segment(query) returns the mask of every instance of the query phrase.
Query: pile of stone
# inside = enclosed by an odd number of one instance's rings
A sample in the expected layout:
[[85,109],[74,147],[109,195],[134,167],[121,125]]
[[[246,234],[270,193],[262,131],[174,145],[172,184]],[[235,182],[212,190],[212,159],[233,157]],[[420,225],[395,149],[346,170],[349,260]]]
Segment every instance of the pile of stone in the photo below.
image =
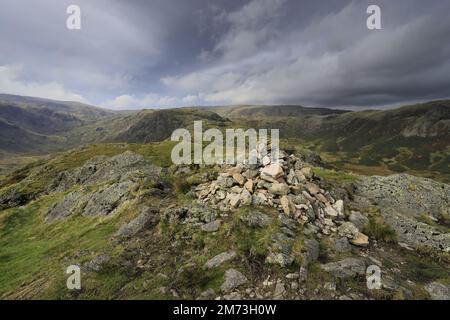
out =
[[224,166],[224,172],[219,174],[218,178],[214,181],[197,186],[195,190],[198,200],[222,211],[229,211],[244,206],[271,206],[293,219],[297,220],[300,224],[309,226],[325,235],[340,232],[355,244],[363,245],[367,244],[367,237],[355,229],[348,230],[348,224],[341,226],[345,221],[343,200],[333,198],[329,193],[320,187],[311,167],[295,155],[288,155],[282,151],[278,151],[278,159],[274,159],[270,153],[259,157],[258,164],[239,164],[235,166]]

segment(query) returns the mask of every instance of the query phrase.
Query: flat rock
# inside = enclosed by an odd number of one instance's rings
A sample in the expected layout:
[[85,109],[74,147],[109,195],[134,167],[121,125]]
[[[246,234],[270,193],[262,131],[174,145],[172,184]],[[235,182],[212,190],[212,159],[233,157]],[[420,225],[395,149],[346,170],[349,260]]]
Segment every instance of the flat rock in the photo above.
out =
[[229,252],[224,252],[219,254],[208,260],[204,266],[207,269],[209,269],[217,267],[224,263],[233,259],[236,257],[236,253],[235,251],[231,251]]
[[324,271],[332,273],[335,276],[339,278],[345,278],[352,277],[356,275],[365,275],[366,269],[365,263],[362,259],[354,258],[348,258],[343,260],[336,262],[329,263],[321,265],[321,267]]
[[202,225],[201,227],[202,231],[209,232],[214,232],[218,231],[221,225],[221,221],[220,220],[216,220]]
[[147,228],[153,226],[158,222],[159,218],[158,214],[158,210],[153,208],[145,207],[139,215],[139,216],[129,222],[121,227],[116,234],[116,236],[123,237],[130,237],[135,235]]
[[350,243],[356,246],[364,247],[368,245],[369,244],[369,240],[368,236],[360,232],[358,232],[355,237],[355,238],[350,240]]
[[441,283],[437,282],[433,282],[428,284],[424,287],[425,289],[429,294],[432,300],[450,300],[450,287]]
[[220,288],[223,293],[228,293],[232,291],[242,285],[246,283],[248,280],[242,273],[234,269],[227,269],[225,273],[225,280],[223,284],[222,284]]

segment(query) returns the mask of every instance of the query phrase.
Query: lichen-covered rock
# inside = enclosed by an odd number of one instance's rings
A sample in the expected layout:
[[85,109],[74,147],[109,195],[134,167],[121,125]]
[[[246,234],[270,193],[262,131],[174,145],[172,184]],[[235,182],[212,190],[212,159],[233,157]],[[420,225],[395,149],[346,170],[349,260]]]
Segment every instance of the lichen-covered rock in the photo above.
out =
[[450,300],[450,287],[441,283],[437,282],[433,282],[428,284],[424,287],[427,292],[429,293],[432,300]]
[[158,178],[163,169],[154,165],[145,160],[143,156],[129,151],[123,153],[112,157],[101,156],[93,158],[88,161],[81,167],[68,171],[62,171],[49,185],[48,192],[59,192],[67,190],[75,185],[79,185],[88,186],[101,183],[121,182],[135,178],[145,178],[150,181]]
[[242,213],[240,217],[240,220],[244,222],[246,224],[251,227],[259,227],[261,228],[270,225],[273,220],[273,218],[266,214],[258,210],[254,209],[255,210],[248,210]]
[[223,284],[222,284],[220,288],[223,293],[228,293],[239,287],[247,282],[248,280],[242,273],[234,269],[227,269],[225,273],[225,280]]
[[127,200],[127,197],[130,191],[132,183],[128,181],[127,182],[117,183],[111,185],[104,188],[92,194],[89,199],[83,211],[82,216],[105,216],[109,215],[114,214],[123,202]]
[[61,201],[56,203],[53,207],[51,207],[46,216],[46,221],[50,221],[63,219],[68,217],[78,210],[87,201],[89,196],[81,191],[73,191],[66,195]]
[[154,208],[145,207],[139,215],[139,216],[134,219],[120,228],[116,234],[119,237],[131,237],[148,228],[152,226],[156,225],[159,219],[159,211]]
[[366,270],[366,266],[364,260],[356,258],[346,258],[346,259],[336,262],[329,263],[321,265],[321,267],[324,271],[332,273],[336,277],[341,278],[345,278],[352,277],[358,275],[365,275]]
[[405,174],[397,174],[385,177],[376,176],[363,178],[357,185],[356,193],[368,199],[381,208],[389,208],[399,213],[413,217],[417,217],[424,213],[427,213],[437,218],[444,209],[450,207],[450,185],[425,178],[417,177]]
[[229,252],[224,252],[217,255],[212,258],[205,263],[204,268],[209,269],[217,267],[224,263],[233,259],[236,257],[236,253],[235,251],[231,251]]

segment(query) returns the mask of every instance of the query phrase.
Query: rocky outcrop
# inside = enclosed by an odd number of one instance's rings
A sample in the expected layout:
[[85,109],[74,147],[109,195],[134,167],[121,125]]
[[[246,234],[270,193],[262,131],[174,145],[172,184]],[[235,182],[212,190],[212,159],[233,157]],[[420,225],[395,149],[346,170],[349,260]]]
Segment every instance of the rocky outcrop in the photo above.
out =
[[405,174],[397,174],[385,177],[377,176],[363,178],[357,185],[356,194],[368,199],[374,204],[383,208],[389,208],[401,214],[413,217],[417,217],[425,213],[435,218],[437,218],[450,207],[450,185],[429,179],[417,177]]
[[224,263],[233,259],[236,257],[236,253],[235,251],[231,251],[229,252],[224,252],[219,254],[208,260],[204,266],[205,269],[209,269],[217,267]]
[[163,169],[146,161],[143,156],[129,151],[128,151],[113,157],[100,156],[93,158],[80,167],[73,170],[65,171],[61,172],[50,184],[48,188],[48,192],[59,192],[67,190],[75,185],[79,185],[88,186],[101,183],[122,182],[132,180],[143,176],[149,182],[155,181],[161,173]]
[[121,227],[115,235],[119,237],[126,238],[134,236],[140,232],[152,226],[156,225],[159,219],[159,210],[153,208],[145,207],[139,215],[139,216],[129,222]]
[[441,283],[437,282],[433,282],[428,284],[424,287],[425,289],[429,294],[432,300],[450,300],[450,287]]
[[228,269],[225,273],[225,280],[223,284],[222,284],[220,288],[223,293],[228,293],[239,287],[247,282],[248,280],[242,273],[234,269]]
[[335,276],[339,278],[344,278],[353,277],[357,275],[365,275],[366,271],[366,266],[364,260],[357,258],[348,258],[337,262],[333,262],[321,265],[321,267],[324,271],[329,272]]
[[386,221],[396,232],[399,241],[403,242],[411,246],[416,247],[428,246],[441,251],[450,252],[450,233],[446,233],[442,232],[435,227],[429,225],[422,222],[419,222],[413,218],[400,214],[391,210],[383,210],[383,215]]

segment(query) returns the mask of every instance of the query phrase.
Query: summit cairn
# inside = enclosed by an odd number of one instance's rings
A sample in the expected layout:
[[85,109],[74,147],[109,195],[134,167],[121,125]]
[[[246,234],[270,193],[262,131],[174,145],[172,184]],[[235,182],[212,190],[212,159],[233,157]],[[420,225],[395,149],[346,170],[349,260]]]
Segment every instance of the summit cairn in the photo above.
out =
[[[272,156],[270,146],[266,149],[262,148],[266,153],[262,153],[257,150],[258,163],[252,165],[244,163],[234,166],[226,165],[222,166],[224,172],[220,173],[217,179],[197,186],[195,190],[198,202],[205,203],[214,208],[224,211],[229,211],[244,206],[268,206],[276,208],[283,214],[303,225],[309,226],[314,230],[318,230],[325,235],[338,232],[338,228],[345,222],[344,203],[342,199],[334,199],[329,193],[320,187],[319,180],[315,176],[311,167],[293,154],[289,155],[281,150],[277,151],[278,159]],[[354,240],[355,245],[368,245],[367,237],[363,237],[355,226],[356,232],[349,236],[349,241]]]

